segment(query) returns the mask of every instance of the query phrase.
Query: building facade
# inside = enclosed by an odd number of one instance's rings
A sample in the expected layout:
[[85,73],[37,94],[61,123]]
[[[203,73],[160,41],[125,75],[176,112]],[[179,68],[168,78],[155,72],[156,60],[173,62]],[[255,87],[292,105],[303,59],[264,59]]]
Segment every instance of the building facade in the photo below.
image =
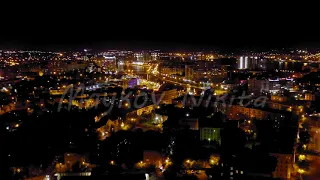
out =
[[275,110],[271,111],[265,110],[249,107],[246,107],[238,105],[233,105],[227,109],[227,114],[226,114],[229,119],[236,119],[234,120],[241,119],[259,119],[257,120],[272,119],[281,120],[285,118],[285,115],[280,113],[272,112]]
[[210,142],[211,141],[215,141],[219,143],[220,145],[221,143],[221,128],[207,127],[200,127],[200,141],[206,141]]
[[277,165],[275,170],[272,174],[274,178],[290,179],[291,178],[291,174],[293,171],[294,158],[292,154],[283,154],[273,153],[269,155],[276,157],[277,159]]

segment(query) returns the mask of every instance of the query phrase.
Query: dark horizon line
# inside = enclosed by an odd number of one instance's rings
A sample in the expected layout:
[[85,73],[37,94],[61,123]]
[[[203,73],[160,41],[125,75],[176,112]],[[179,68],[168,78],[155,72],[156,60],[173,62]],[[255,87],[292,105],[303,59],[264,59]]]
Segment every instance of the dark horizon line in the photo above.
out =
[[279,50],[286,49],[299,49],[297,48],[305,49],[320,50],[320,42],[299,43],[288,45],[276,43],[275,45],[267,44],[263,45],[254,43],[249,43],[241,45],[237,44],[229,44],[231,43],[217,45],[220,43],[215,45],[207,43],[177,42],[170,42],[148,41],[107,41],[103,42],[81,43],[28,43],[13,41],[11,42],[0,43],[0,49],[23,50],[29,50],[52,51],[81,51],[84,49],[91,49],[94,51],[101,51],[114,49],[117,50],[130,50],[135,51],[152,50],[175,51],[181,51],[179,52],[188,51],[223,51],[230,52],[235,51],[235,52],[248,50],[257,51]]

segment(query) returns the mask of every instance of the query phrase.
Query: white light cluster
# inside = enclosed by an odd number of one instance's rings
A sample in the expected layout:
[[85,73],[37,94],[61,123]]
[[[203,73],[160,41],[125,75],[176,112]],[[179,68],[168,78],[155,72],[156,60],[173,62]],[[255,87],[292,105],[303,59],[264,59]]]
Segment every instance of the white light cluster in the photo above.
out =
[[242,56],[240,58],[239,69],[243,69],[243,60],[244,60]]

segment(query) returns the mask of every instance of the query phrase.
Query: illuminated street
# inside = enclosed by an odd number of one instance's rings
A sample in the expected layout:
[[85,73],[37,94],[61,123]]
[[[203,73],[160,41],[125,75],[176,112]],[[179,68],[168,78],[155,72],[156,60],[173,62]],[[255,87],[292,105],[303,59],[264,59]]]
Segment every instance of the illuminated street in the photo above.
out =
[[315,167],[320,167],[320,157],[314,156],[313,155],[313,159],[310,162],[310,167],[312,167],[308,173],[304,175],[303,176],[303,180],[319,180],[320,178],[320,172],[318,168]]

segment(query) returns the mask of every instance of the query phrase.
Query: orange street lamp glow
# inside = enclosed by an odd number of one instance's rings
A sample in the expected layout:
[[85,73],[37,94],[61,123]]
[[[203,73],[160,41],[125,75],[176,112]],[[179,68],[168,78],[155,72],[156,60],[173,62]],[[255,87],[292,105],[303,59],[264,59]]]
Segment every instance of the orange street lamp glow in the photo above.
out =
[[298,173],[302,174],[305,173],[305,170],[301,169],[298,169]]
[[169,161],[168,157],[165,161],[167,164]]

